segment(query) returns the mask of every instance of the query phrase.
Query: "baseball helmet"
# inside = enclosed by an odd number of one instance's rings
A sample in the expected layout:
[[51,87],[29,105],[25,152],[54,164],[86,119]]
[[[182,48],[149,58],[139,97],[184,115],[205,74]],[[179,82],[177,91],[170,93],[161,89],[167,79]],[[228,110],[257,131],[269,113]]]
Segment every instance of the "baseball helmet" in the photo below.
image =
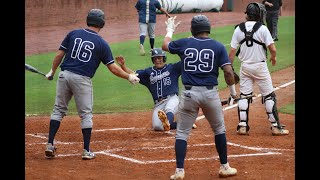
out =
[[193,17],[191,21],[191,32],[193,36],[194,36],[201,32],[208,32],[210,35],[211,25],[211,24],[208,18],[204,15],[197,15]]
[[153,57],[155,57],[162,56],[163,58],[163,62],[166,62],[166,55],[165,51],[164,51],[160,48],[154,48],[153,50],[152,48],[151,55],[151,59],[153,63]]
[[88,14],[87,17],[87,25],[90,26],[96,27],[103,28],[105,23],[105,16],[103,11],[99,9],[91,9]]
[[249,3],[247,6],[245,13],[248,16],[249,20],[259,21],[264,23],[266,16],[266,10],[264,5],[263,4],[254,2],[255,3]]

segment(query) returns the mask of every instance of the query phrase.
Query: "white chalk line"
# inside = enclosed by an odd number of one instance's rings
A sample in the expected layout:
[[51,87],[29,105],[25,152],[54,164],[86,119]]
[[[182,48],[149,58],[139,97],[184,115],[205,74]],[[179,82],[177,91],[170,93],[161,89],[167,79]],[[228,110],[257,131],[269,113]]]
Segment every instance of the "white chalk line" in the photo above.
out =
[[[296,82],[294,81],[296,80],[292,80],[292,81],[286,83],[274,88],[274,92],[275,91],[290,85]],[[223,107],[223,111],[225,111],[233,108],[238,106],[238,103],[231,105],[224,108]],[[206,116],[202,115],[200,117],[199,115],[196,119],[196,121],[206,118],[204,117]],[[261,97],[261,94],[257,94],[257,96],[252,98],[254,100],[259,97]]]

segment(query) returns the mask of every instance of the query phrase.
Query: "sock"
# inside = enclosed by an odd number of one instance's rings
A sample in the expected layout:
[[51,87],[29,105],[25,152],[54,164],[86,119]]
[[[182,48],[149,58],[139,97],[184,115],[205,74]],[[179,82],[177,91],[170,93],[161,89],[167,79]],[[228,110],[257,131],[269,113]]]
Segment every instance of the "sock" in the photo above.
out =
[[176,124],[178,123],[174,122],[174,114],[171,112],[167,112],[169,113],[166,113],[168,120],[170,124],[170,129],[176,129]]
[[176,140],[175,145],[176,161],[176,168],[184,168],[184,162],[186,155],[187,146],[187,142],[183,140],[177,139]]
[[216,149],[219,155],[220,160],[220,164],[226,164],[228,162],[227,159],[227,147],[226,134],[224,133],[222,134],[216,135],[215,138]]
[[154,40],[154,38],[150,38],[150,41],[149,39],[151,49],[155,48],[154,47],[155,38]]
[[48,139],[48,143],[51,143],[53,145],[54,138],[60,126],[60,123],[62,122],[55,120],[51,119],[50,121],[49,134]]
[[145,40],[145,36],[144,35],[140,35],[140,44],[142,44],[143,45]]
[[87,149],[85,150],[90,151],[90,148],[89,148],[91,136],[92,128],[85,128],[87,129],[82,129],[83,138],[84,142],[84,149]]

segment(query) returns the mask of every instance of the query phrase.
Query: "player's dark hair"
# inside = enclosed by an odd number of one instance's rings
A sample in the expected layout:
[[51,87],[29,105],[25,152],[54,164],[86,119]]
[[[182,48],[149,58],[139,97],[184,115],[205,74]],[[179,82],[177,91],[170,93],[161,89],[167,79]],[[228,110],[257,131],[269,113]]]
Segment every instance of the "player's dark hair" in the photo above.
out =
[[99,9],[91,9],[88,14],[87,17],[87,26],[91,26],[101,28],[103,28],[105,23],[105,16],[103,11]]
[[193,17],[191,21],[191,32],[193,36],[195,36],[200,33],[203,32],[208,32],[210,35],[211,25],[211,24],[208,18],[204,15],[197,15]]
[[153,50],[152,48],[151,55],[151,59],[153,63],[153,57],[155,57],[162,56],[163,58],[163,62],[166,62],[166,55],[165,51],[164,51],[160,48],[154,48]]

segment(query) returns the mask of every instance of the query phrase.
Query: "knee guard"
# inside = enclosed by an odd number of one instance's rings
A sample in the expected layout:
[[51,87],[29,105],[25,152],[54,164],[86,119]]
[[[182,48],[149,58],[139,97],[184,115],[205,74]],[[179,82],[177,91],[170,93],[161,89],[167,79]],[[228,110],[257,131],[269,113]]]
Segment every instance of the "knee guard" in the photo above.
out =
[[278,127],[282,126],[280,125],[278,113],[276,105],[276,96],[274,92],[272,92],[266,96],[262,97],[262,104],[265,104],[266,112],[268,116],[268,120],[273,124],[277,124]]
[[[240,126],[245,126],[246,124],[246,129],[248,132],[250,128],[248,124],[249,116],[249,103],[252,103],[252,98],[247,98],[249,99],[240,99],[238,102],[238,111],[239,123],[237,127],[237,130],[239,130]],[[251,95],[253,93],[245,94],[241,93],[239,97]]]

